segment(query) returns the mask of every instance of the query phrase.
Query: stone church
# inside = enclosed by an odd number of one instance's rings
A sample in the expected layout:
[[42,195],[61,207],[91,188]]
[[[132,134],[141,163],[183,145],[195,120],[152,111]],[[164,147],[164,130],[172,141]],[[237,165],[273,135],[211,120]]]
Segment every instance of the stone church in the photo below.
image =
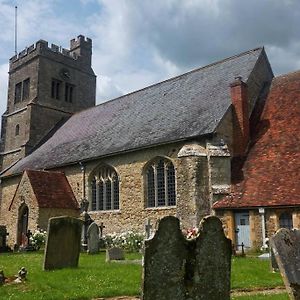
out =
[[[10,59],[7,109],[2,117],[1,148],[1,196],[0,225],[5,225],[9,233],[8,240],[10,245],[21,244],[22,236],[29,230],[34,231],[38,226],[46,230],[48,219],[53,216],[64,215],[80,216],[80,205],[87,200],[89,204],[89,214],[95,222],[105,224],[105,233],[133,230],[143,232],[145,221],[150,220],[153,225],[163,216],[174,215],[180,219],[182,228],[190,228],[197,225],[203,216],[214,213],[222,218],[228,235],[237,246],[243,242],[245,246],[252,247],[260,246],[266,241],[266,236],[285,223],[280,221],[282,215],[292,216],[292,226],[299,226],[300,192],[296,182],[299,175],[299,141],[299,92],[300,78],[298,74],[275,79],[264,48],[258,48],[236,55],[95,106],[96,77],[91,67],[92,41],[83,36],[70,40],[70,49],[65,49],[41,40]],[[295,182],[286,183],[289,169]],[[275,188],[282,189],[282,193],[272,193]],[[291,104],[293,113],[286,117]],[[289,197],[284,193],[289,190]]]

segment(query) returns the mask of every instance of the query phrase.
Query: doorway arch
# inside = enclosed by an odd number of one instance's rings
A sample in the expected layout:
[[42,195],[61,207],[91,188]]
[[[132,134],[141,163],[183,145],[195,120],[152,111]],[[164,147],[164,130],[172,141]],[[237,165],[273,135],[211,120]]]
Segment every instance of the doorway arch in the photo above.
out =
[[26,246],[28,243],[27,239],[28,223],[29,210],[27,205],[23,203],[20,207],[19,209],[18,218],[18,226],[17,241],[17,245],[20,246]]

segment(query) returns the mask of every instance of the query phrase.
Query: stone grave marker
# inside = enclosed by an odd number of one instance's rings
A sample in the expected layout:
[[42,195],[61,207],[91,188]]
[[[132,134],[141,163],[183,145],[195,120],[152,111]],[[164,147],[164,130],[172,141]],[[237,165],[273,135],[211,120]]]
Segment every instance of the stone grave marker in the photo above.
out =
[[153,238],[145,241],[145,250],[143,274],[142,299],[147,300],[159,299],[170,300],[176,299],[177,300],[230,300],[230,294],[231,251],[231,241],[225,237],[223,230],[221,221],[216,217],[212,216],[204,218],[200,224],[199,235],[194,240],[186,240],[182,233],[179,224],[179,220],[175,217],[169,216],[162,219]]
[[8,248],[6,244],[7,235],[8,235],[7,231],[6,226],[0,225],[0,252],[3,252],[8,250]]
[[150,219],[147,219],[145,225],[145,238],[148,239],[149,239],[151,235],[152,225]]
[[109,249],[106,249],[106,262],[108,262],[112,260],[124,260],[125,258],[123,249],[122,249],[118,247],[113,247]]
[[99,242],[100,244],[99,235],[99,229],[98,225],[94,222],[90,224],[87,230],[87,248],[88,248],[87,252],[90,254],[95,254],[99,252]]
[[271,238],[270,242],[280,271],[288,293],[290,298],[294,300],[300,300],[300,230],[295,230],[297,229],[290,230],[282,228],[273,236]]
[[79,258],[80,250],[81,238],[82,224],[82,220],[76,218],[65,216],[55,217],[49,219],[48,228],[48,236],[45,249],[44,266],[44,270],[49,270],[62,268],[67,267],[77,267]]
[[103,231],[105,228],[106,226],[102,223],[104,222],[101,222],[99,227],[100,231],[100,238],[104,237],[103,236]]
[[275,272],[279,271],[279,269],[274,253],[274,249],[273,251],[272,247],[270,247],[270,257],[271,269],[274,273]]

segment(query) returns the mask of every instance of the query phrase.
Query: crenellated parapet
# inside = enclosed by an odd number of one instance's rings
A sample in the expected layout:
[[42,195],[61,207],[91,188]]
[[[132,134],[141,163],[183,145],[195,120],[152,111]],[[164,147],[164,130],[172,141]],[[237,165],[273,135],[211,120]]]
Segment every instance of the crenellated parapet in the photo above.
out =
[[53,43],[49,46],[48,42],[44,40],[40,40],[33,44],[27,47],[17,54],[10,58],[9,63],[10,67],[10,71],[16,68],[21,65],[28,60],[30,60],[39,55],[50,56],[53,58],[53,55],[57,56],[61,60],[65,58],[75,61],[85,62],[87,65],[87,67],[90,67],[92,50],[92,40],[82,35],[80,35],[75,39],[70,40],[70,49],[64,48]]

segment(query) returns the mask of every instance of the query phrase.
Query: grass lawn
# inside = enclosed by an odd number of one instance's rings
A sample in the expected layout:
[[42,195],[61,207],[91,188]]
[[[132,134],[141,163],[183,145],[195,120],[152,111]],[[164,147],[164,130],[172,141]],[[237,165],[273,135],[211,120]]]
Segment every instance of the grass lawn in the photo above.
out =
[[[27,282],[24,284],[5,286],[0,287],[0,299],[8,299],[12,300],[17,299],[27,300],[42,299],[48,300],[61,299],[88,300],[98,297],[105,297],[121,295],[137,295],[140,293],[141,275],[141,266],[136,264],[105,263],[105,252],[98,255],[90,256],[86,254],[80,254],[79,268],[73,269],[66,269],[51,271],[42,271],[43,253],[0,254],[0,270],[3,269],[6,276],[10,276],[16,274],[20,267],[25,266],[28,271]],[[269,263],[255,258],[233,258],[232,265],[232,288],[237,289],[261,287],[273,287],[283,285],[280,275],[269,272]],[[231,299],[265,299],[284,300],[289,298],[283,293],[282,295],[260,296],[244,296],[234,297]],[[139,254],[127,254],[126,259],[135,259],[140,258]]]

